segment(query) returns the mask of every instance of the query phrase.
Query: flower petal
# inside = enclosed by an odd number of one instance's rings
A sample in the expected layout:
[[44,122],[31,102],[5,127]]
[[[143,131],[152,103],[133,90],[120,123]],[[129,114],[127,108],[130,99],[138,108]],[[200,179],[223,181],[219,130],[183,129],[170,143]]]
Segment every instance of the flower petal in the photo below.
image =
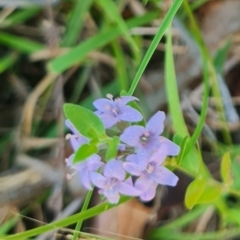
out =
[[104,114],[99,115],[99,117],[103,123],[105,128],[110,128],[116,124],[116,123],[120,121],[118,117],[116,116],[111,115],[107,113],[102,113]]
[[78,138],[76,138],[78,142],[78,143],[80,146],[89,142],[89,139],[81,135],[80,134]]
[[150,121],[148,121],[146,126],[147,130],[153,134],[158,136],[159,135],[163,132],[164,127],[165,113],[161,111],[159,111],[153,115],[149,120]]
[[120,182],[119,185],[119,192],[122,194],[129,196],[139,196],[141,193],[141,191],[130,185],[124,182]]
[[140,138],[143,134],[145,132],[145,128],[141,126],[130,126],[124,130],[123,134],[120,135],[120,140],[125,143],[131,146],[132,146],[136,147],[141,146]]
[[104,188],[106,187],[107,179],[108,178],[106,178],[100,174],[95,172],[91,172],[90,174],[90,178],[93,184],[98,187],[100,188]]
[[131,186],[133,186],[133,181],[131,177],[128,177],[124,182]]
[[84,170],[80,172],[80,178],[83,185],[85,187],[89,190],[93,190],[92,189],[90,178],[89,173],[88,171],[84,169]]
[[151,175],[151,179],[155,181],[157,183],[162,185],[175,186],[177,186],[176,185],[178,181],[178,177],[172,172],[166,168],[161,166],[162,167],[156,167],[154,171]]
[[143,175],[137,179],[134,185],[136,188],[142,192],[148,191],[147,190],[151,185],[153,182],[153,180],[148,177],[149,176]]
[[87,165],[88,170],[90,171],[94,171],[101,167],[101,165],[102,167],[104,163],[100,161],[101,159],[101,157],[99,155],[95,154],[86,159]]
[[76,135],[80,135],[76,128],[74,126],[69,119],[66,119],[65,121],[65,125]]
[[66,158],[65,162],[66,160],[66,166],[68,167],[72,167],[73,165],[74,154],[72,154],[67,158]]
[[125,151],[126,147],[126,145],[124,144],[119,144],[118,146],[118,150],[121,151]]
[[119,117],[122,121],[131,122],[138,122],[142,120],[143,118],[143,117],[140,112],[133,108],[129,106],[125,106],[122,111],[123,111],[120,115],[119,113]]
[[104,171],[104,176],[108,178],[112,178],[112,177],[116,178],[121,181],[123,181],[126,175],[126,173],[123,167],[123,163],[122,161],[113,159],[114,160],[110,160],[105,166]]
[[121,96],[120,98],[116,98],[115,101],[116,102],[117,102],[122,105],[126,105],[128,102],[133,101],[138,101],[139,99],[133,96]]
[[137,161],[137,157],[138,158],[137,154],[131,154],[127,156],[126,159],[128,162],[135,163],[136,165]]
[[180,150],[180,147],[178,145],[166,138],[161,136],[160,139],[160,143],[161,145],[165,145],[166,147],[166,154],[171,156],[175,156],[179,154]]
[[77,140],[74,136],[70,136],[70,143],[74,151],[75,151],[81,146]]
[[126,171],[132,175],[136,176],[140,176],[142,171],[139,169],[138,165],[135,164],[130,162],[126,162],[122,164],[124,165],[123,166]]
[[114,105],[114,102],[108,99],[104,98],[102,98],[95,100],[93,103],[93,104],[98,111],[99,109],[99,111],[107,113],[110,112]]
[[140,198],[143,202],[147,202],[151,200],[155,197],[156,193],[157,184],[156,183],[152,183],[150,187],[149,187],[147,191],[143,192],[140,196]]
[[95,114],[99,117],[103,112],[99,110],[94,111]]
[[81,171],[86,168],[87,168],[87,161],[85,160],[86,161],[82,161],[77,163],[73,165],[76,170],[80,172]]
[[150,162],[154,162],[157,166],[162,165],[162,164],[165,160],[167,156],[167,151],[165,146],[161,146],[157,151],[153,153],[149,161]]
[[119,193],[111,193],[107,191],[103,191],[103,195],[106,197],[109,202],[113,204],[117,204],[119,200],[120,196]]
[[126,159],[128,163],[129,162],[130,162],[138,166],[139,171],[144,171],[146,169],[148,162],[148,160],[149,156],[145,154],[147,153],[145,152],[140,152],[140,153],[128,155]]

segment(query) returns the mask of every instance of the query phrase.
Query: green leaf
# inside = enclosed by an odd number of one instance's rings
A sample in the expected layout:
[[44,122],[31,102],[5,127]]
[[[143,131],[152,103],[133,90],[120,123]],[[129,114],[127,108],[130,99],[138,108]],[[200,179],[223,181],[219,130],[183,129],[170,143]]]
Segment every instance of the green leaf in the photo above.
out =
[[220,185],[216,184],[214,180],[201,178],[197,178],[188,186],[185,197],[185,203],[188,208],[191,209],[194,205],[199,204],[212,203],[217,200],[218,200],[221,195],[222,189]]
[[226,213],[226,217],[225,217],[227,222],[230,223],[230,222],[233,223],[237,223],[240,227],[240,208],[235,208],[229,209],[229,207]]
[[89,138],[102,138],[106,137],[105,130],[104,126],[101,120],[91,111],[85,108],[78,105],[72,104],[64,104],[64,111],[65,115],[71,122],[79,132],[81,134]]
[[77,163],[82,161],[94,154],[98,152],[98,149],[96,145],[90,144],[85,144],[83,145],[79,148],[78,149],[75,153],[74,156],[73,163]]
[[231,160],[229,152],[227,152],[223,155],[221,163],[221,175],[223,182],[229,186],[233,183],[232,171],[231,166]]
[[186,191],[185,198],[185,204],[187,208],[191,209],[194,205],[198,203],[198,200],[202,193],[203,193],[205,186],[205,180],[201,178],[202,179],[198,178],[189,184],[189,185]]
[[117,154],[120,141],[120,140],[118,136],[114,136],[108,146],[108,148],[106,154],[106,161],[108,161],[113,158],[115,158]]
[[198,197],[197,203],[202,204],[208,203],[212,203],[217,200],[221,195],[222,190],[220,186],[215,184],[211,181],[209,181],[205,183],[205,187],[204,190],[199,198]]
[[[231,187],[236,190],[239,191],[240,187],[240,173],[239,175],[240,169],[240,162],[238,161],[232,161],[231,166],[232,164],[232,171],[233,179],[234,179],[233,183]],[[232,152],[231,153],[232,155]]]

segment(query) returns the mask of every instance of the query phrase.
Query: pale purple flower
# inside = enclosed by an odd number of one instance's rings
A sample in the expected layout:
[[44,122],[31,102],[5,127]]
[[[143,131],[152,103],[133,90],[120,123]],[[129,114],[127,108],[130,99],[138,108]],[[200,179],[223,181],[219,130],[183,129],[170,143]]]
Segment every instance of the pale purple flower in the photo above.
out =
[[153,153],[155,151],[162,145],[166,145],[167,147],[167,155],[171,155],[174,156],[178,154],[180,150],[179,146],[174,143],[171,141],[161,136],[162,137],[158,136],[163,132],[164,127],[165,113],[161,111],[159,111],[154,115],[153,115],[147,123],[146,127],[140,126],[139,125],[131,126],[125,129],[123,133],[120,137],[121,141],[129,145],[129,146],[136,147],[136,150],[140,152],[145,152],[149,154]]
[[72,168],[75,171],[70,175],[68,175],[69,178],[78,173],[79,173],[80,178],[83,185],[85,187],[90,190],[92,190],[92,188],[90,176],[91,173],[96,171],[105,164],[102,161],[101,163],[101,158],[99,155],[95,154],[89,157],[85,160],[84,161],[73,164],[74,154],[73,154],[67,159],[66,160],[67,166]]
[[147,202],[152,200],[155,196],[156,195],[156,191],[158,184],[156,182],[152,182],[152,184],[150,185],[146,191],[141,193],[140,198],[143,202]]
[[122,165],[122,161],[113,159],[106,164],[103,173],[103,175],[99,173],[95,172],[91,172],[91,179],[93,184],[100,188],[99,193],[103,195],[107,198],[109,202],[114,204],[118,203],[120,196],[120,194],[122,194],[130,196],[138,196],[141,192],[135,188],[134,189],[133,184],[131,178],[126,179],[125,181],[126,174],[125,170],[124,170]]
[[144,201],[148,201],[152,199],[155,195],[156,188],[158,184],[171,186],[175,186],[177,184],[178,178],[175,174],[162,165],[167,156],[167,149],[166,145],[162,145],[157,152],[154,152],[150,158],[147,158],[147,155],[139,154],[132,154],[127,157],[127,162],[123,163],[124,169],[131,174],[140,177],[136,181],[134,185],[139,190],[143,193],[139,197]]
[[105,128],[110,128],[116,124],[121,121],[132,122],[137,122],[141,121],[143,117],[142,116],[140,112],[133,108],[127,105],[127,103],[132,102],[130,101],[139,100],[135,97],[131,96],[122,96],[121,98],[117,98],[113,100],[113,98],[110,94],[106,96],[110,99],[102,98],[95,101],[94,101],[93,105],[96,107],[97,111],[95,112],[103,122]]
[[66,126],[71,130],[73,134],[68,134],[66,135],[66,139],[69,139],[72,147],[75,152],[81,145],[85,144],[89,142],[89,139],[81,135],[73,125],[70,121],[70,120],[67,119],[65,122]]

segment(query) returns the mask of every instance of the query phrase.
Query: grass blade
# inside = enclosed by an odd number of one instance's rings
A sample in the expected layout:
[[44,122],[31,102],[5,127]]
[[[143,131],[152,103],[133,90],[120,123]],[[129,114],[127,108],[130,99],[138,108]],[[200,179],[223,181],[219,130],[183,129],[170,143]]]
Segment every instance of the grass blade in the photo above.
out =
[[159,42],[164,34],[164,33],[171,22],[177,11],[181,5],[183,1],[184,0],[175,0],[174,2],[167,13],[152,42],[145,56],[142,61],[138,70],[132,83],[128,93],[131,95],[133,94],[148,63],[153,54],[159,43]]
[[0,61],[0,73],[4,72],[6,70],[10,67],[16,62],[18,55],[15,53],[12,53],[8,54],[8,55],[1,58]]
[[170,111],[170,113],[172,117],[173,126],[175,130],[175,132],[184,137],[189,135],[183,116],[179,97],[177,83],[175,73],[174,62],[173,58],[172,43],[171,28],[169,28],[168,31],[167,36],[167,40],[165,58],[165,81],[167,97]]
[[36,51],[42,50],[45,47],[41,44],[21,37],[18,37],[14,35],[6,33],[0,32],[0,43],[7,46],[17,50],[23,53],[30,54]]
[[85,13],[87,13],[89,10],[92,4],[93,0],[83,0],[79,1],[75,1],[74,4],[73,9],[71,13],[72,14],[70,18],[67,23],[67,30],[64,37],[62,42],[62,46],[66,46],[67,47],[71,46],[75,44],[83,26]]
[[116,24],[116,26],[119,26],[124,36],[134,52],[138,51],[138,48],[132,37],[129,33],[129,30],[125,22],[122,18],[117,8],[115,3],[111,0],[100,0],[96,1],[96,5],[97,3],[101,8],[105,14],[110,20],[112,22]]
[[207,63],[203,60],[205,59],[203,54],[202,53],[203,65],[203,79],[204,89],[203,98],[203,102],[202,106],[199,120],[194,132],[188,144],[185,153],[184,151],[184,155],[185,157],[188,153],[196,143],[202,131],[205,121],[207,114],[208,105],[209,95],[209,86],[208,82],[209,76],[209,71]]
[[[97,35],[87,40],[71,50],[66,54],[55,59],[51,61],[50,62],[48,68],[49,66],[50,71],[52,71],[59,74],[66,70],[72,66],[82,61],[87,55],[90,52],[101,47],[102,47],[116,38],[121,35],[122,31],[119,27],[111,27],[109,28],[104,30]],[[158,12],[152,12],[148,13],[143,15],[144,16],[137,17],[126,22],[127,26],[130,29],[137,26],[145,24],[152,21],[153,20],[158,16]]]
[[[172,118],[173,126],[177,135],[184,139],[184,137],[189,136],[188,130],[185,123],[183,116],[179,97],[177,84],[174,65],[172,45],[172,38],[170,28],[167,35],[166,51],[165,56],[165,83],[170,112]],[[205,176],[209,176],[209,172],[203,162],[200,154],[196,148],[194,147],[191,148],[189,154],[186,154],[189,144],[188,144],[187,148],[184,154],[184,158],[182,160],[180,166],[186,169],[193,174],[197,174],[200,173]],[[190,140],[192,146],[195,142],[199,132],[196,132],[193,139]],[[202,126],[199,126],[198,131],[201,130]]]
[[8,27],[16,25],[24,22],[30,19],[38,13],[40,12],[41,8],[37,7],[32,7],[30,8],[23,9],[16,11],[18,12],[14,12],[10,15],[9,15],[1,25],[1,27]]
[[121,90],[127,90],[128,88],[129,83],[128,82],[127,66],[126,63],[127,63],[124,57],[124,54],[120,46],[116,40],[112,42],[112,47],[115,55],[116,61],[116,68],[117,76]]

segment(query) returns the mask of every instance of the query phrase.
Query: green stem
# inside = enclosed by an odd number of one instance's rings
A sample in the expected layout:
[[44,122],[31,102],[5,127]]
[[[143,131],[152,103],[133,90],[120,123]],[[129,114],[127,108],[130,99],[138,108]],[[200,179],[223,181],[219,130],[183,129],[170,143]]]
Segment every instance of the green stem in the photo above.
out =
[[100,204],[85,211],[76,214],[58,221],[47,224],[21,233],[19,233],[4,237],[4,240],[24,240],[29,238],[43,233],[46,232],[60,228],[65,227],[74,223],[78,222],[79,220],[83,220],[88,219],[110,209],[123,203],[131,199],[131,197],[123,196],[120,199],[119,203],[116,205],[111,204],[107,202]]
[[[92,189],[90,192],[89,190],[86,197],[82,208],[81,211],[82,212],[86,210],[87,210],[89,204],[93,191]],[[77,223],[76,228],[75,226],[75,231],[73,236],[73,240],[77,240],[78,238],[78,236],[82,226],[83,220],[79,220]]]

